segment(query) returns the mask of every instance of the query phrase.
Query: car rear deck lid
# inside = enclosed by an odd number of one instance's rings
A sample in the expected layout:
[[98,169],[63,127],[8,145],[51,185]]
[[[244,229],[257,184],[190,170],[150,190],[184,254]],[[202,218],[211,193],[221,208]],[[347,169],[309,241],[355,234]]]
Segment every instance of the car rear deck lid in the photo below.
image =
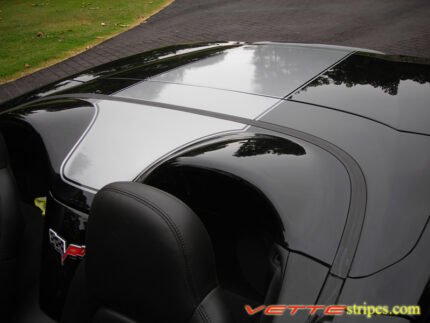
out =
[[184,107],[191,108],[251,119],[255,119],[262,115],[276,105],[279,99],[268,97],[247,94],[238,92],[221,90],[217,89],[191,86],[161,82],[145,81],[141,81],[114,94],[114,96],[137,99],[183,106]]
[[246,44],[241,46],[224,50],[217,50],[203,55],[199,53],[200,57],[194,57],[181,58],[182,62],[170,62],[171,68],[164,64],[159,68],[162,73],[148,77],[145,70],[135,69],[116,75],[118,77],[148,79],[153,81],[175,83],[243,92],[281,98],[287,95],[322,72],[351,52],[347,50],[305,47],[292,45],[279,46],[275,45],[258,45]]
[[430,60],[400,56],[389,56],[367,53],[356,53],[335,66],[290,97],[293,100],[319,105],[359,115],[379,122],[401,131],[430,134]]
[[96,191],[108,183],[123,180],[133,180],[144,169],[150,166],[164,156],[197,140],[217,135],[221,133],[239,131],[246,126],[239,123],[186,112],[164,109],[153,106],[106,100],[101,100],[95,105],[97,109],[97,116],[92,125],[71,152],[63,164],[62,171],[63,180],[72,185],[91,191]]

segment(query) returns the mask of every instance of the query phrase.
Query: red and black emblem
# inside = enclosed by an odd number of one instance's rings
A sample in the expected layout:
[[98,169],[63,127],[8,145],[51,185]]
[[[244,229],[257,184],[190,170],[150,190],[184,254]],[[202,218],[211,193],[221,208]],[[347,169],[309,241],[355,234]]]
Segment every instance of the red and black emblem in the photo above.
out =
[[77,259],[77,257],[81,258],[85,257],[86,249],[85,245],[81,245],[71,244],[67,245],[66,241],[62,238],[53,230],[49,228],[49,239],[50,243],[53,247],[61,256],[61,262],[63,266],[65,261],[69,256]]

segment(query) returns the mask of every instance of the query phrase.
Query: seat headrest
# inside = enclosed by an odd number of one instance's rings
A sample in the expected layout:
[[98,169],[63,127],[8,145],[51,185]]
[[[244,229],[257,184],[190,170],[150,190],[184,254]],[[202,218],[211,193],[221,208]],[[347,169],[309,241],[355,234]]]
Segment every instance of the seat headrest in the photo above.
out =
[[88,224],[87,237],[86,273],[89,290],[99,302],[137,321],[154,322],[185,322],[190,319],[195,309],[207,294],[217,285],[214,256],[210,239],[204,226],[191,209],[181,201],[165,192],[143,184],[131,182],[120,182],[107,185],[97,193],[92,205]]

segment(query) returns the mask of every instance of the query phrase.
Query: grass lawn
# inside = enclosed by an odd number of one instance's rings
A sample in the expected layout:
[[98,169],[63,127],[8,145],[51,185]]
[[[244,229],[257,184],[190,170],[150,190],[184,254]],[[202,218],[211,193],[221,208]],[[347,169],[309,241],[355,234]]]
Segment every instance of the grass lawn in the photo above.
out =
[[87,1],[77,0],[0,0],[0,83],[4,83],[35,71],[83,51],[87,48],[103,41],[110,37],[133,27],[172,2],[172,0],[91,0]]

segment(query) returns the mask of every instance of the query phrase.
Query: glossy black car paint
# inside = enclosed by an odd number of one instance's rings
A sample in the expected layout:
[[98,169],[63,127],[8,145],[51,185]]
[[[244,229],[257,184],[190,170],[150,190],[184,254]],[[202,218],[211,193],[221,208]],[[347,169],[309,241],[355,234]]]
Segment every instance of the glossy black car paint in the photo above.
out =
[[[2,104],[0,111],[15,107],[34,100],[58,93],[66,92],[75,93],[75,87],[83,86],[81,90],[77,90],[77,92],[84,92],[109,94],[124,87],[133,82],[133,80],[129,80],[109,82],[99,82],[94,85],[94,81],[116,75],[121,72],[126,72],[137,68],[142,67],[150,71],[155,75],[156,69],[162,67],[156,64],[160,60],[164,61],[170,57],[176,57],[189,51],[190,53],[203,51],[203,56],[212,54],[224,47],[229,48],[235,46],[232,42],[206,42],[204,43],[198,43],[182,45],[169,46],[128,57],[104,64],[82,72],[32,91],[19,97],[10,100]],[[179,57],[179,61],[198,59],[200,52],[195,58]]]
[[428,94],[430,82],[430,59],[381,55],[369,53],[356,53],[347,58],[290,96],[289,99],[347,112],[378,122],[402,132],[430,135],[430,118],[428,110],[430,103],[430,98]]
[[[386,163],[397,156],[376,141],[368,152],[362,141],[382,137],[390,145],[398,144],[401,151],[411,150],[421,166],[430,159],[429,65],[427,60],[362,53],[354,53],[310,81],[291,95],[282,99],[277,107],[258,121],[189,109],[185,111],[241,122],[251,126],[246,135],[219,138],[213,141],[199,143],[161,161],[147,172],[135,179],[175,192],[168,179],[184,170],[193,171],[199,170],[239,179],[253,187],[272,208],[272,219],[265,225],[284,254],[283,284],[289,287],[279,290],[273,303],[341,303],[428,304],[429,282],[429,207],[424,193],[419,200],[394,201],[416,214],[412,219],[404,219],[400,211],[391,218],[372,213],[370,223],[390,224],[384,239],[378,247],[373,244],[380,232],[361,226],[370,219],[367,198],[379,200],[371,180],[369,191],[369,175],[375,182],[388,179],[377,175],[385,172],[407,174],[408,158],[384,166],[380,162],[368,169],[367,163],[380,160]],[[84,243],[84,227],[76,225],[89,210],[94,194],[61,181],[61,163],[88,126],[94,115],[92,102],[102,99],[128,102],[127,98],[113,98],[105,97],[159,73],[218,54],[224,50],[243,45],[229,43],[218,45],[212,43],[165,48],[108,64],[26,95],[2,106],[3,111],[45,96],[40,102],[2,114],[0,127],[10,148],[21,147],[10,153],[16,161],[15,172],[19,174],[31,164],[30,155],[43,162],[30,169],[32,174],[17,180],[21,184],[33,178],[34,183],[26,193],[30,199],[42,192],[51,191],[47,223],[68,240],[78,243]],[[332,177],[339,199],[345,201],[343,213],[327,209],[324,216],[318,219],[315,234],[321,237],[313,241],[321,247],[318,252],[312,244],[312,234],[306,237],[306,225],[300,226],[299,209],[290,209],[287,202],[275,197],[283,185],[290,190],[307,181],[311,187],[319,174]],[[44,272],[46,288],[43,292],[46,310],[57,317],[76,263],[60,267],[45,238],[45,261],[58,264]],[[287,167],[290,160],[310,157],[318,168],[296,173]],[[429,168],[415,182],[414,192],[428,192]],[[312,202],[311,194],[302,191],[296,198],[300,205]],[[27,128],[31,145],[18,135],[21,128]],[[297,315],[290,321],[303,322],[309,318]],[[398,244],[405,248],[394,253],[389,247]],[[374,101],[361,100],[366,95],[375,99],[375,90],[379,93]],[[196,52],[174,56],[187,48]],[[183,109],[158,103],[160,108]],[[356,137],[359,132],[368,133],[362,139]],[[360,260],[353,262],[358,247]],[[231,145],[237,145],[235,154],[231,154]],[[187,202],[187,197],[179,192],[178,196]],[[282,218],[289,211],[294,217]],[[335,215],[329,224],[326,217]],[[339,226],[331,230],[327,224]],[[406,81],[408,88],[400,88]],[[25,162],[17,162],[27,155]],[[53,292],[60,296],[52,299]]]
[[[261,133],[265,130],[259,129],[260,134],[224,136],[209,143],[203,143],[198,147],[190,148],[173,158],[163,162],[150,173],[146,172],[143,182],[167,191],[183,200],[192,207],[195,203],[203,200],[203,196],[225,196],[206,203],[209,205],[226,204],[233,208],[235,203],[234,191],[226,196],[222,195],[222,187],[231,186],[218,184],[216,189],[209,185],[206,193],[204,183],[215,183],[215,179],[202,179],[211,174],[217,178],[224,176],[233,177],[258,191],[262,199],[269,201],[275,211],[261,211],[271,229],[267,229],[275,239],[277,243],[308,255],[326,264],[332,264],[341,238],[349,204],[349,179],[342,165],[327,153],[305,142]],[[336,197],[338,202],[334,205],[325,204],[324,200],[330,200]],[[306,206],[299,202],[303,195],[309,200]],[[248,213],[239,207],[233,214]],[[333,228],[332,223],[339,223],[338,228]],[[336,185],[327,187],[334,180]],[[259,199],[250,197],[250,202]],[[322,215],[318,220],[317,213]],[[198,176],[192,173],[199,172]],[[194,183],[190,178],[195,178]],[[227,212],[217,212],[223,214]],[[232,199],[228,200],[229,195]]]

